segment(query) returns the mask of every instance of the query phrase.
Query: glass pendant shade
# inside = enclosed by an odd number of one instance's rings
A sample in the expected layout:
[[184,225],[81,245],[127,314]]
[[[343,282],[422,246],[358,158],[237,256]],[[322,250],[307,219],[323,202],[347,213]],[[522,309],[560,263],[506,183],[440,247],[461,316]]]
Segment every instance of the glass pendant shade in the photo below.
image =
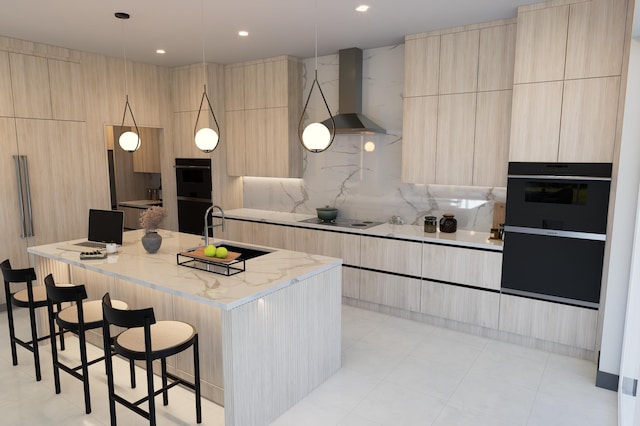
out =
[[217,132],[210,128],[202,128],[196,132],[195,139],[195,143],[198,148],[202,151],[206,153],[211,152],[215,150],[218,144],[219,140],[219,136]]
[[[302,112],[298,128],[298,134],[300,142],[307,151],[317,153],[324,151],[329,148],[333,141],[335,136],[335,123],[328,105],[317,79],[317,68],[315,72],[315,77]],[[315,86],[320,93],[326,109],[329,114],[332,126],[329,128],[323,124],[318,122],[311,123],[302,129],[304,117]]]
[[130,131],[128,131],[121,134],[119,138],[119,144],[122,149],[128,152],[135,152],[139,148],[140,144],[140,139],[137,133]]

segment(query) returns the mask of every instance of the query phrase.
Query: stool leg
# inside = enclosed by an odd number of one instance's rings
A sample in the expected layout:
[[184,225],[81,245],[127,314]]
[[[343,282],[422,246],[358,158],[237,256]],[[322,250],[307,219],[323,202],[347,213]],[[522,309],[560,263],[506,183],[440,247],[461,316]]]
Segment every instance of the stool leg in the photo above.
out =
[[[65,350],[64,334],[61,329],[59,336],[60,342],[60,350],[63,351]],[[62,309],[62,305],[63,304],[59,303],[57,305],[57,312],[60,312]]]
[[197,333],[194,339],[193,349],[194,353],[194,384],[195,388],[196,410],[196,419],[198,424],[202,423],[201,404],[201,396],[200,377],[199,354],[198,336]]
[[90,390],[89,385],[89,377],[88,366],[85,331],[81,323],[79,328],[80,353],[81,357],[82,371],[82,378],[84,387],[84,391],[85,403],[86,414],[90,414],[91,412]]
[[12,362],[14,366],[18,364],[16,343],[16,339],[14,325],[14,321],[13,317],[12,306],[10,296],[8,292],[6,292],[7,302],[7,310],[8,322],[10,338],[11,351],[12,355]]
[[135,388],[136,386],[135,366],[135,363],[133,359],[130,359],[129,361],[130,375],[131,384],[131,388]]
[[36,374],[36,380],[39,381],[41,380],[41,374],[38,345],[37,328],[35,317],[35,310],[33,307],[29,307],[30,320],[31,324],[32,344],[34,357],[34,361]]
[[147,381],[148,393],[148,398],[149,418],[151,426],[155,426],[156,424],[155,402],[154,397],[153,371],[152,361],[148,353],[147,355],[146,364]]
[[163,405],[166,406],[168,405],[168,392],[167,388],[168,382],[167,377],[167,373],[166,358],[161,358],[161,373],[163,392]]
[[60,394],[61,390],[60,384],[60,380],[58,362],[56,340],[55,332],[54,315],[52,304],[48,304],[47,308],[49,323],[49,329],[52,355],[52,359],[54,378],[55,390],[56,394]]

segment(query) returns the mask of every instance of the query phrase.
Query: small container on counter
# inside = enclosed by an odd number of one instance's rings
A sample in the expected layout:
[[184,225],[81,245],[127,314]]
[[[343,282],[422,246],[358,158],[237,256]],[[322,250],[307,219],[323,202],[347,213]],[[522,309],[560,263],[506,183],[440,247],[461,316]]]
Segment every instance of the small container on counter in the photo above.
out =
[[454,217],[454,214],[450,213],[444,213],[442,217],[439,222],[440,232],[447,233],[455,233],[457,229],[457,221]]
[[424,232],[427,233],[435,233],[437,229],[437,218],[434,216],[426,216],[424,219]]

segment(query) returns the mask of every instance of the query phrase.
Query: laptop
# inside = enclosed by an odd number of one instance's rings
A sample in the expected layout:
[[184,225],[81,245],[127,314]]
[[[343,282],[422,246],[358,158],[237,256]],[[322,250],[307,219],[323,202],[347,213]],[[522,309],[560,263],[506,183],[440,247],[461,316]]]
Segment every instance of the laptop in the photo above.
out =
[[75,246],[98,249],[105,249],[107,243],[114,243],[121,246],[123,241],[124,221],[124,212],[117,210],[106,210],[90,209],[88,221],[88,237],[86,241],[74,243]]

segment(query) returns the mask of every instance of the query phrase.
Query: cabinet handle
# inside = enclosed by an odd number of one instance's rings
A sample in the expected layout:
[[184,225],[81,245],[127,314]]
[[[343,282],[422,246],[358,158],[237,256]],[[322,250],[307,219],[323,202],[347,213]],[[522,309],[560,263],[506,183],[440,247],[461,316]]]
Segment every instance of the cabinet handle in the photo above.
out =
[[33,219],[31,198],[30,189],[30,183],[27,161],[27,157],[23,155],[22,157],[24,177],[25,179],[25,190],[27,197],[28,226],[28,230],[27,235],[29,237],[33,237],[34,235]]
[[21,230],[21,237],[24,238],[26,237],[26,225],[25,218],[24,199],[22,187],[22,176],[20,164],[21,157],[14,155],[12,157],[14,161],[16,174],[17,188],[18,193],[20,214]]

